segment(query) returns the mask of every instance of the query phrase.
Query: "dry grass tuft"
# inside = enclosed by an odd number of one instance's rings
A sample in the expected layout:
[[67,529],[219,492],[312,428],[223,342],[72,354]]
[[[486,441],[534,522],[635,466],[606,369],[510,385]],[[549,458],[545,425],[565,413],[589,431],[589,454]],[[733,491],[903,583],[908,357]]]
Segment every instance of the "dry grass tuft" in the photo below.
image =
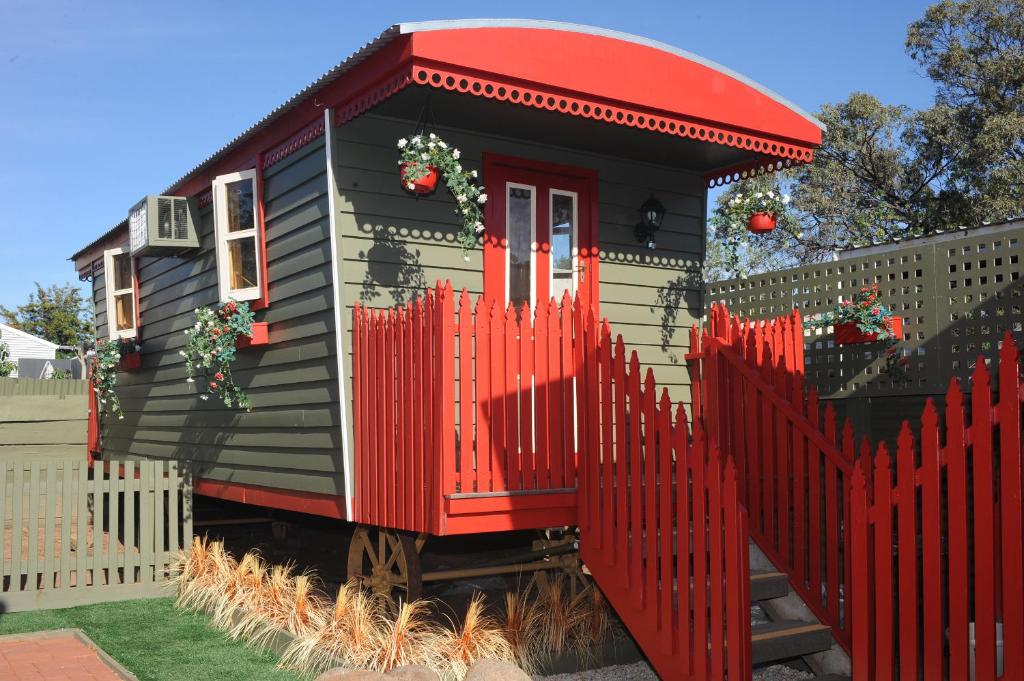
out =
[[501,623],[504,636],[509,643],[517,664],[528,673],[535,672],[540,662],[538,658],[540,653],[539,628],[540,616],[534,600],[519,592],[507,592],[505,596],[503,616]]
[[382,616],[376,651],[368,666],[375,671],[386,672],[398,666],[418,664],[437,670],[443,669],[444,663],[440,650],[445,636],[444,630],[430,620],[428,602],[420,601],[402,603],[396,617]]
[[471,600],[461,626],[457,627],[452,623],[452,629],[444,629],[440,653],[445,659],[452,677],[458,679],[463,678],[472,664],[479,659],[492,659],[510,662],[516,662],[517,657],[512,645],[497,621],[486,612],[484,595],[477,593]]

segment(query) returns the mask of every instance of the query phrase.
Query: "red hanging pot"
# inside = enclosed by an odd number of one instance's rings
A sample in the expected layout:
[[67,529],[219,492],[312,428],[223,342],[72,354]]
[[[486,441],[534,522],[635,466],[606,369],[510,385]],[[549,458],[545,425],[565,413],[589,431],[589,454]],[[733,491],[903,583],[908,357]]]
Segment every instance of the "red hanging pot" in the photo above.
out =
[[[436,190],[439,177],[439,172],[436,166],[430,165],[427,166],[428,173],[424,176],[415,180],[410,180],[406,179],[407,163],[402,163],[400,167],[400,174],[403,188],[417,195],[428,195]],[[413,186],[409,187],[410,181]]]
[[777,222],[775,213],[757,212],[751,215],[748,221],[748,231],[755,234],[764,234],[772,231],[776,228]]
[[[866,333],[860,330],[856,323],[841,323],[834,326],[834,338],[836,345],[847,345],[877,342],[878,338],[878,333]],[[895,339],[902,339],[903,333],[902,317],[896,316],[887,318],[886,323]]]

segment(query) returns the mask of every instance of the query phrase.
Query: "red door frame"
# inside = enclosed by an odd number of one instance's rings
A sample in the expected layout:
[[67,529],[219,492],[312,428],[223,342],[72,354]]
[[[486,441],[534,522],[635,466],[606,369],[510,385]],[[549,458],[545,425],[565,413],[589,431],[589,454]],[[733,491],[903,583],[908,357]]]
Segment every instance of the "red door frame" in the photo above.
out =
[[[505,220],[506,202],[505,182],[510,181],[547,187],[554,181],[558,188],[577,192],[577,255],[580,268],[577,291],[583,304],[593,309],[596,317],[599,311],[598,174],[595,170],[485,152],[483,156],[483,172],[484,186],[490,200],[485,205],[484,214],[486,233],[483,243],[484,299],[506,306],[506,253],[508,244]],[[548,191],[538,191],[537,211],[540,216],[548,216]],[[546,303],[542,296],[544,288],[537,286],[537,304]],[[537,250],[538,264],[550,255],[547,251]]]

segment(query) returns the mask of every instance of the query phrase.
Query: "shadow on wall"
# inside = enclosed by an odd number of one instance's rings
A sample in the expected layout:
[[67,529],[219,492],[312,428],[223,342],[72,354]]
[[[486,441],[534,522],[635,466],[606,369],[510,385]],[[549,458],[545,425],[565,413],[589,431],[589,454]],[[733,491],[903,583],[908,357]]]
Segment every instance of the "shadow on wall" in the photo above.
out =
[[427,282],[420,263],[420,249],[411,250],[408,245],[398,240],[387,225],[373,225],[372,230],[373,245],[366,251],[359,251],[359,259],[367,261],[367,269],[364,275],[359,296],[362,303],[368,304],[381,296],[380,287],[389,289],[392,295],[394,304],[403,304],[414,298],[418,292],[427,288]]
[[687,295],[697,293],[703,290],[704,284],[700,271],[689,271],[669,281],[666,285],[657,288],[656,305],[649,307],[652,314],[660,314],[660,326],[661,350],[669,357],[669,361],[673,364],[680,364],[682,359],[671,352],[671,347],[677,331],[682,330],[683,334],[688,333],[684,323],[681,327],[678,321],[680,309],[691,314],[700,309],[700,303],[694,304],[687,300]]

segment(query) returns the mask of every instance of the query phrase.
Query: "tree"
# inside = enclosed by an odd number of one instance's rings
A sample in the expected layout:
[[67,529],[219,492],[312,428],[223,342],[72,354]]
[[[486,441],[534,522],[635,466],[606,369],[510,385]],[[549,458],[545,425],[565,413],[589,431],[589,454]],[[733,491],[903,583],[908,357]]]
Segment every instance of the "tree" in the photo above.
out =
[[[824,105],[817,115],[827,127],[813,164],[773,175],[772,186],[794,197],[784,230],[759,238],[709,229],[708,274],[711,279],[824,260],[837,250],[972,225],[1014,219],[1024,215],[1024,0],[945,0],[927,9],[924,17],[908,28],[907,51],[936,84],[935,105],[919,112],[900,105],[886,105],[868,93],[853,93],[843,102]],[[751,181],[732,186],[720,199],[726,201]]]
[[28,302],[12,310],[0,305],[0,315],[6,323],[13,327],[60,345],[79,347],[88,347],[92,345],[94,333],[90,308],[83,299],[78,288],[70,284],[62,286],[54,285],[44,288],[36,281],[36,292],[30,294]]

